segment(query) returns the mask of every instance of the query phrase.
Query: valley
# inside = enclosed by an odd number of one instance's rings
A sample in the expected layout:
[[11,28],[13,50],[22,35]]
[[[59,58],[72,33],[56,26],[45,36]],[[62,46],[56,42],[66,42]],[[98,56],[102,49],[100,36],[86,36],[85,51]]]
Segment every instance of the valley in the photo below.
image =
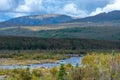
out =
[[92,16],[90,16],[83,18],[72,17],[67,15],[59,14],[45,14],[31,15],[14,18],[6,21],[0,22],[0,80],[55,80],[119,80],[120,78],[120,23],[120,10],[110,12],[106,13],[102,13]]

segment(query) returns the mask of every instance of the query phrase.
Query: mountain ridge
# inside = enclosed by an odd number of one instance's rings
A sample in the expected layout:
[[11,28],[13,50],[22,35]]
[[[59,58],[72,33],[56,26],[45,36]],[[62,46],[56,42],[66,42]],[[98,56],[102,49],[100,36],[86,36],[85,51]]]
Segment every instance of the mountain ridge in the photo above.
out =
[[43,15],[38,15],[26,16],[15,18],[5,21],[0,23],[0,27],[4,27],[17,26],[38,26],[45,25],[56,24],[65,22],[69,21],[73,19],[72,17],[66,15],[54,14],[41,14]]
[[0,22],[0,27],[9,27],[13,26],[11,27],[16,26],[35,26],[50,25],[58,24],[67,23],[73,23],[77,22],[82,23],[82,22],[87,23],[104,23],[102,22],[107,23],[116,23],[114,22],[119,23],[120,21],[120,10],[115,10],[117,11],[114,11],[106,13],[101,13],[97,15],[93,16],[91,16],[83,18],[78,18],[76,19],[70,16],[62,14],[46,14],[36,15],[24,16],[16,18],[11,19],[3,22]]
[[107,13],[101,13],[94,16],[90,16],[85,18],[77,19],[69,22],[96,22],[94,23],[99,22],[105,22],[118,21],[119,20],[120,22],[120,10],[114,10],[116,11],[112,11]]

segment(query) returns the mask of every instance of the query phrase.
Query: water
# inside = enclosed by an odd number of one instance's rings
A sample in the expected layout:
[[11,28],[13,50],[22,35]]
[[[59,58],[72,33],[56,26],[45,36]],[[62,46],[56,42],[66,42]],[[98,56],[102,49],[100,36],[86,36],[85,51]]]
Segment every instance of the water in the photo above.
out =
[[73,65],[74,66],[78,65],[76,64],[81,65],[81,61],[82,57],[73,57],[63,60],[59,60],[55,63],[50,63],[36,64],[31,64],[22,66],[18,65],[14,65],[4,66],[0,66],[0,68],[5,69],[9,69],[22,68],[28,68],[32,69],[41,67],[50,68],[57,66],[56,67],[60,66],[60,64],[68,64],[69,63]]

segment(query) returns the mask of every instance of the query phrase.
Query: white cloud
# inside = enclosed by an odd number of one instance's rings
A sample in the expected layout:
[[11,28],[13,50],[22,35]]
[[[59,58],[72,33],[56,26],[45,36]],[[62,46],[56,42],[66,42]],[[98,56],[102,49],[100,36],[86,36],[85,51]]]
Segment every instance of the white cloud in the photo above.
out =
[[0,9],[1,11],[5,11],[11,9],[12,7],[12,0],[0,0]]
[[43,0],[24,0],[24,2],[22,4],[18,5],[16,9],[15,9],[13,13],[8,13],[8,15],[14,17],[18,17],[23,16],[30,15],[31,11],[33,13],[38,12],[43,10],[42,1]]
[[[64,14],[76,17],[83,17],[87,16],[87,15],[86,11],[85,11],[78,9],[77,5],[73,3],[71,3],[63,5],[63,8],[59,7],[61,8],[54,6],[54,9],[52,6],[52,9],[50,5],[47,6],[47,7],[44,5],[46,3],[44,3],[43,2],[43,0],[35,0],[37,1],[33,0],[31,0],[27,1],[29,0],[24,0],[24,3],[23,4],[18,6],[16,9],[17,13],[18,12],[22,12],[23,15],[23,12],[28,12],[26,13],[35,12],[44,12],[45,10],[46,13],[50,13],[48,12],[55,14],[55,13],[60,14]],[[44,1],[45,2],[47,3],[46,4],[48,4],[50,3],[51,0],[47,0],[47,1]],[[18,14],[20,15],[21,13]]]
[[115,0],[113,1],[111,3],[111,0],[109,4],[102,8],[98,8],[89,15],[92,16],[100,13],[107,12],[105,13],[116,10],[120,10],[120,0]]
[[76,17],[83,17],[87,16],[87,13],[85,11],[81,10],[78,9],[76,4],[72,3],[65,5],[62,11],[61,12],[68,15]]
[[42,0],[24,0],[24,3],[23,4],[18,6],[16,9],[16,11],[21,12],[30,12],[39,11],[43,9],[42,2]]

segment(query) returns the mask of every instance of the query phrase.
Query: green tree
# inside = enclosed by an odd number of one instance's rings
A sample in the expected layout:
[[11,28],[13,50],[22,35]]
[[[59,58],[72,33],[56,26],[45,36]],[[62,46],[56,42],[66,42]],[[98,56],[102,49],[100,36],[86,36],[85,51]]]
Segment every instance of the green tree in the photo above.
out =
[[67,73],[66,73],[65,69],[64,64],[61,64],[60,68],[58,73],[57,80],[66,80]]

